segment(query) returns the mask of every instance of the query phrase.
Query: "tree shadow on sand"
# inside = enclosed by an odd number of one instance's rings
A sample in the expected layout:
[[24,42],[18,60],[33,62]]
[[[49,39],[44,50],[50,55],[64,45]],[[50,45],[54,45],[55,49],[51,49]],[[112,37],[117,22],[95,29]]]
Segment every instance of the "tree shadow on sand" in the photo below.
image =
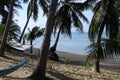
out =
[[3,79],[8,80],[26,80],[26,78],[23,78],[13,77],[5,75],[5,76],[2,77]]
[[70,75],[80,76],[84,76],[89,77],[89,75],[78,73],[66,71],[59,71],[52,68],[48,68],[50,69],[46,72],[49,74],[52,76],[53,76],[58,79],[63,80],[79,80],[74,78],[72,78],[74,77]]
[[64,79],[69,80],[77,80],[75,79],[64,75],[64,74],[52,71],[48,71],[48,72],[50,75],[55,77],[61,80],[66,80]]

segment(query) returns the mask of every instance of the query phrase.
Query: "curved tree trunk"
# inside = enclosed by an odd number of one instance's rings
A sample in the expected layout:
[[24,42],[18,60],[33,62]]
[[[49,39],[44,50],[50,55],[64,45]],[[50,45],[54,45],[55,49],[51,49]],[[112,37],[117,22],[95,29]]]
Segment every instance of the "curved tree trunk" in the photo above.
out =
[[22,32],[22,33],[18,42],[21,43],[22,39],[26,29],[29,22],[30,18],[32,14],[32,11],[27,19],[27,21]]
[[41,55],[39,59],[38,64],[36,67],[36,68],[32,74],[29,78],[33,80],[47,80],[45,76],[46,71],[46,67],[48,54],[50,43],[51,34],[52,32],[55,19],[55,14],[58,0],[52,0],[50,9],[47,21],[45,31],[44,37],[41,49],[40,54],[41,52]]
[[51,47],[55,49],[56,52],[56,49],[58,42],[61,30],[62,30],[62,28],[61,26],[58,32],[56,40],[53,46]]
[[100,54],[103,53],[102,50],[101,42],[101,38],[104,28],[105,23],[104,23],[106,18],[105,17],[102,23],[98,34],[97,45],[98,50],[96,58],[95,67],[95,71],[99,73],[100,73]]
[[0,52],[0,56],[4,56],[5,49],[7,38],[8,33],[11,22],[13,13],[13,9],[15,0],[11,0],[10,3],[11,1],[10,11],[8,15],[8,16],[5,28],[2,41],[1,43]]

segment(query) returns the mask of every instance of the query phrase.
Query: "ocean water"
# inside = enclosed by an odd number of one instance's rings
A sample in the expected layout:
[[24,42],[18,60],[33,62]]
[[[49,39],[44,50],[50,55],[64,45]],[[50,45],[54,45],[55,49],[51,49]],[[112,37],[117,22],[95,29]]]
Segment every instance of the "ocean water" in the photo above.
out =
[[[71,38],[65,35],[60,35],[59,41],[57,47],[57,51],[62,51],[78,54],[86,54],[86,48],[90,43],[89,39],[88,38],[88,34],[86,33],[74,32],[73,31],[72,36]],[[33,46],[37,48],[40,48],[41,46],[42,41],[43,37],[42,37],[38,39],[33,42]],[[51,40],[51,47],[53,45],[56,39],[56,36],[52,35]]]

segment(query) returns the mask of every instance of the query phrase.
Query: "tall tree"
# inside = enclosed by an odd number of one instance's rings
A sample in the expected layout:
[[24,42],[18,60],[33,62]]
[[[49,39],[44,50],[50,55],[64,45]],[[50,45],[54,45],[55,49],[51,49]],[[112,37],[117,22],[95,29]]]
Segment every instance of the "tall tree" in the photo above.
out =
[[41,52],[41,57],[39,59],[38,64],[32,75],[28,78],[30,78],[34,80],[47,80],[45,76],[46,70],[46,66],[48,54],[50,43],[51,34],[52,32],[54,23],[56,11],[57,5],[58,0],[52,0],[51,2],[50,11],[49,12],[47,21],[45,30],[44,37],[41,49],[40,54]]
[[31,49],[30,50],[31,54],[33,51],[32,50],[33,44],[33,40],[35,40],[37,38],[42,36],[44,31],[44,28],[40,29],[41,28],[36,26],[32,28],[32,29],[31,31],[28,27],[29,33],[28,32],[25,36],[25,39],[26,37],[29,42],[30,40]]
[[[12,0],[0,0],[0,14],[2,17],[1,23],[4,24],[6,24],[7,19],[10,7],[10,1]],[[19,0],[15,0],[14,7],[16,8],[20,8],[21,9],[22,8],[20,4],[20,1]],[[17,10],[15,9],[12,11],[17,14]]]
[[10,3],[11,3],[10,6],[11,4],[10,8],[9,12],[10,11],[8,15],[8,17],[5,28],[3,37],[0,48],[0,56],[4,56],[5,49],[7,37],[10,25],[12,20],[12,16],[14,4],[15,0],[11,0]]
[[54,27],[54,31],[55,33],[57,29],[59,29],[56,39],[56,40],[53,46],[51,47],[54,48],[56,51],[57,44],[59,39],[60,33],[63,34],[65,34],[71,37],[71,31],[72,27],[74,27],[78,29],[79,31],[83,32],[83,25],[80,19],[81,18],[88,23],[88,19],[86,18],[82,12],[85,8],[86,9],[93,7],[91,5],[87,4],[85,3],[87,2],[82,3],[78,2],[80,3],[76,3],[75,1],[71,0],[65,0],[63,3],[62,1],[58,4],[61,5],[58,9],[56,15],[55,23]]
[[32,15],[35,22],[36,21],[38,17],[38,5],[39,3],[40,7],[42,7],[44,14],[47,14],[48,12],[48,4],[46,4],[50,1],[48,0],[44,1],[46,0],[29,0],[31,1],[27,0],[24,2],[28,2],[29,1],[28,7],[27,10],[27,20],[22,32],[22,33],[18,42],[21,42],[22,39],[25,31],[29,22],[29,21]]
[[[105,46],[103,47],[102,35],[104,30],[105,30],[106,34],[106,35],[111,42],[111,40],[113,41],[114,39],[118,39],[120,35],[119,32],[120,32],[119,25],[119,15],[118,11],[119,13],[117,6],[116,8],[117,4],[115,4],[119,1],[117,0],[116,1],[110,0],[102,0],[98,2],[97,3],[97,4],[94,9],[95,13],[94,11],[94,17],[93,15],[92,21],[90,25],[89,32],[89,38],[92,43],[94,43],[88,48],[90,48],[89,52],[90,54],[88,56],[87,62],[88,62],[93,58],[95,58],[95,68],[96,72],[99,72],[100,74],[100,59],[104,59],[107,57],[104,55],[110,56],[108,55],[113,55],[115,54],[110,52],[111,50],[109,49],[107,50],[110,50],[109,53],[107,53],[108,51],[104,52],[104,48]],[[115,49],[114,51],[116,52],[116,47],[112,49]],[[118,47],[117,47],[118,49],[120,48]]]

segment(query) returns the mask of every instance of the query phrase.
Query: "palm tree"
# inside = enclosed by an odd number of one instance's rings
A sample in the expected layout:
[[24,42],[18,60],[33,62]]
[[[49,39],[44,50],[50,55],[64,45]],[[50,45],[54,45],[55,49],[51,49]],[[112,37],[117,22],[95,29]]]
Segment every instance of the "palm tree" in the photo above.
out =
[[40,29],[41,28],[36,26],[32,28],[32,29],[31,31],[28,27],[29,33],[25,35],[25,37],[29,42],[30,40],[31,50],[30,52],[32,53],[33,52],[32,49],[33,45],[32,47],[33,43],[33,39],[34,40],[37,38],[42,36],[44,31],[44,28]]
[[27,9],[27,20],[21,35],[19,41],[18,42],[20,43],[23,37],[23,36],[28,24],[31,17],[32,15],[35,22],[36,21],[38,17],[38,4],[41,6],[44,12],[44,14],[47,14],[48,12],[48,4],[46,4],[50,1],[48,0],[44,1],[46,0],[30,0],[30,2],[29,0],[25,0],[25,2],[27,2],[29,1],[28,8]]
[[[112,53],[107,53],[108,51],[106,52],[104,52],[104,48],[102,42],[103,42],[101,38],[104,30],[105,28],[106,35],[111,42],[111,40],[113,41],[114,39],[118,39],[120,35],[119,32],[120,32],[118,22],[119,24],[119,18],[118,11],[116,7],[117,6],[116,3],[118,1],[108,0],[102,0],[98,2],[94,9],[94,15],[92,19],[92,21],[90,25],[89,32],[89,38],[90,40],[93,44],[89,46],[90,50],[87,52],[91,53],[88,55],[88,58],[86,62],[87,63],[89,63],[91,59],[95,58],[95,68],[96,72],[99,72],[100,74],[100,59],[104,59],[103,60],[106,58],[105,55],[115,55]],[[109,48],[108,50],[110,50],[109,52],[111,51]],[[116,48],[114,51],[116,52]],[[106,48],[107,49],[108,45]]]
[[[7,19],[10,7],[10,1],[12,0],[0,0],[0,14],[2,17],[2,21],[1,22],[2,24],[6,24]],[[22,8],[20,4],[19,0],[15,0],[14,7],[16,8],[20,8],[21,9]],[[15,9],[12,11],[17,14],[17,10]]]
[[88,4],[86,6],[86,2],[84,3],[76,3],[73,1],[72,3],[72,0],[65,0],[65,2],[60,2],[61,7],[58,8],[56,15],[55,23],[54,27],[54,31],[55,33],[58,27],[59,29],[56,40],[53,46],[51,47],[54,48],[56,51],[57,44],[59,39],[60,33],[63,34],[69,35],[71,38],[71,30],[72,26],[73,26],[79,30],[79,31],[83,32],[83,25],[80,19],[81,18],[88,23],[88,19],[86,18],[82,12],[84,9],[91,8],[92,6]]
[[36,68],[32,74],[29,78],[33,79],[34,80],[47,80],[45,76],[46,70],[46,66],[48,54],[50,43],[50,39],[53,28],[55,17],[55,16],[57,5],[58,0],[52,0],[51,3],[50,11],[49,12],[47,21],[45,30],[44,37],[41,49],[40,54],[41,52],[41,57],[39,59],[38,64]]
[[[7,39],[7,41],[18,41],[18,40],[20,33],[20,27],[13,21],[12,21],[10,26],[9,29]],[[1,25],[0,28],[0,33],[1,31],[0,37],[1,35],[0,39],[2,39],[5,27],[5,25]]]
[[11,24],[12,18],[13,8],[15,0],[11,0],[10,2],[11,4],[10,8],[10,12],[9,12],[6,24],[4,32],[3,37],[0,48],[0,56],[4,56],[4,54],[6,43],[8,33],[10,24]]

